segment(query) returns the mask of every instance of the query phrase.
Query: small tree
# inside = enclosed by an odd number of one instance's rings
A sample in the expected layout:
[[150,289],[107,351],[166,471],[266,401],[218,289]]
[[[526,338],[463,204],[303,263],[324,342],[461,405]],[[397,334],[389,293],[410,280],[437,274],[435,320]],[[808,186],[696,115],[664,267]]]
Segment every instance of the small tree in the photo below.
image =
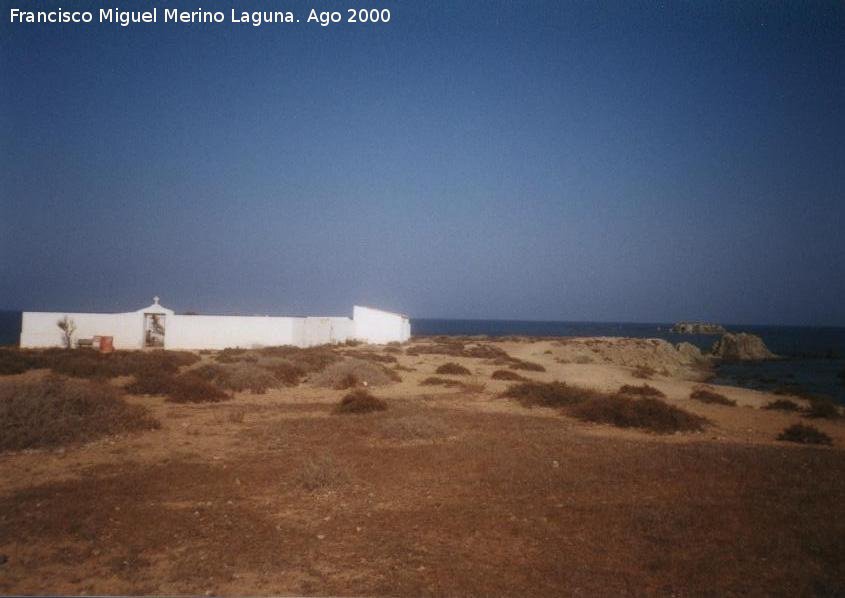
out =
[[73,345],[73,336],[76,330],[76,325],[74,321],[66,315],[56,323],[62,334],[62,338],[65,348],[70,349]]

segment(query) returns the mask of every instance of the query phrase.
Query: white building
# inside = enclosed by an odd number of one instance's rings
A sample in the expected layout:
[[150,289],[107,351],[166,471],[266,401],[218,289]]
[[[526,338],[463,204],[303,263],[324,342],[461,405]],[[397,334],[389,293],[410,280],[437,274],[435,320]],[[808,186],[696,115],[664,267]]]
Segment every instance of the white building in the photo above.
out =
[[115,349],[140,349],[148,347],[158,347],[168,349],[200,349],[249,348],[288,345],[303,347],[357,340],[369,343],[405,342],[410,338],[410,323],[407,316],[366,307],[354,306],[353,317],[295,317],[179,315],[161,305],[157,296],[152,305],[134,312],[111,314],[52,312],[22,312],[21,348],[59,347],[64,345],[64,334],[57,324],[66,318],[75,328],[72,336],[74,345],[84,343],[98,336],[112,336]]

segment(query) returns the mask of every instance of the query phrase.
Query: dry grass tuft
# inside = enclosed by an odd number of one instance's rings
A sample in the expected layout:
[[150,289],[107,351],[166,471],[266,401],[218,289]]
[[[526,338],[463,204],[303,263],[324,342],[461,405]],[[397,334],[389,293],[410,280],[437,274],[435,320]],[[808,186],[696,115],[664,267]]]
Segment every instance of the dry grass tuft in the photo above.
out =
[[256,364],[270,372],[282,386],[291,387],[297,386],[305,375],[305,371],[300,367],[283,358],[261,357]]
[[779,399],[768,403],[763,409],[772,410],[777,410],[791,412],[796,412],[801,411],[801,406],[795,402],[787,399]]
[[642,365],[638,365],[640,366],[636,366],[632,372],[632,376],[636,378],[641,379],[651,380],[657,372],[653,367]]
[[704,418],[677,408],[657,399],[652,398],[632,399],[622,395],[613,397],[596,397],[570,406],[566,413],[583,421],[608,424],[623,428],[636,428],[662,434],[672,433],[680,431],[700,431],[706,422]]
[[454,375],[467,376],[471,374],[470,370],[465,367],[453,362],[449,362],[438,367],[435,371],[435,373],[443,375]]
[[171,387],[167,393],[167,401],[177,403],[196,403],[219,402],[231,399],[231,396],[213,385],[207,382],[200,377],[190,372],[187,372],[173,377],[173,382]]
[[606,396],[605,394],[595,390],[567,384],[563,382],[551,382],[547,383],[537,382],[524,382],[519,384],[511,385],[501,396],[515,399],[525,406],[564,407],[592,398]]
[[508,363],[508,367],[512,369],[517,370],[540,372],[544,372],[546,371],[545,367],[539,364],[514,358],[511,358]]
[[316,386],[329,388],[344,389],[359,385],[366,386],[381,386],[402,380],[397,373],[377,363],[355,359],[348,359],[331,365],[324,370],[312,376],[310,381]]
[[463,382],[456,380],[437,377],[432,376],[426,378],[420,382],[420,385],[425,386],[429,386],[440,385],[448,387],[463,387]]
[[650,398],[664,398],[667,396],[662,391],[647,384],[637,386],[635,385],[624,385],[619,389],[618,394],[629,397]]
[[699,386],[694,388],[690,395],[690,399],[709,404],[716,404],[728,406],[736,406],[737,404],[735,400],[730,399],[708,387],[704,386]]
[[19,374],[37,367],[36,361],[29,352],[26,352],[15,349],[5,349],[0,349],[0,376]]
[[172,375],[165,372],[153,372],[137,376],[133,382],[126,386],[126,390],[132,394],[145,395],[157,395],[166,396],[168,401],[179,403],[189,403],[218,402],[228,400],[230,396],[211,383],[202,375],[209,370],[200,367],[199,371],[189,371],[179,375]]
[[50,369],[56,373],[78,378],[97,379],[105,379],[120,376],[141,374],[146,372],[161,371],[176,373],[180,368],[197,362],[200,358],[193,353],[181,351],[119,351],[108,354],[102,354],[91,349],[52,349],[25,351],[14,349],[7,349],[0,352],[0,375],[18,373],[31,369]]
[[516,381],[524,381],[529,380],[518,373],[510,370],[504,370],[500,369],[493,372],[491,378],[495,380]]
[[251,362],[241,361],[236,361],[223,364],[206,364],[189,371],[221,389],[239,392],[247,390],[254,394],[264,394],[269,388],[277,388],[284,385],[271,371]]
[[215,355],[214,360],[219,363],[233,363],[245,361],[246,362],[254,362],[257,360],[257,356],[247,351],[247,349],[239,348],[226,348]]
[[89,441],[107,435],[159,428],[159,424],[144,407],[127,403],[116,388],[103,383],[68,379],[54,375],[32,380],[0,380],[0,451],[10,451],[41,447],[52,447]]
[[650,386],[623,386],[617,394],[613,395],[595,390],[571,385],[561,382],[542,383],[536,382],[525,382],[510,386],[502,396],[516,399],[522,404],[528,406],[536,405],[561,408],[564,413],[584,421],[609,424],[625,428],[633,427],[659,433],[701,430],[706,419],[669,405],[653,397],[662,396],[662,392]]
[[281,346],[279,347],[268,347],[260,349],[256,352],[266,357],[279,357],[283,358],[306,373],[320,372],[329,366],[342,360],[343,358],[336,350],[329,346],[319,346],[304,348],[289,346]]
[[397,363],[397,358],[391,355],[387,355],[371,350],[358,350],[354,351],[346,351],[342,353],[345,356],[380,363]]
[[407,416],[382,420],[378,430],[378,436],[386,440],[399,442],[420,441],[429,441],[447,438],[450,430],[441,420],[420,415]]
[[335,413],[346,414],[360,414],[386,410],[387,406],[386,402],[374,396],[364,389],[357,389],[345,395],[335,409]]
[[803,444],[811,444],[832,445],[832,439],[825,433],[812,426],[801,424],[794,424],[783,431],[777,438],[778,440],[798,443]]
[[830,399],[826,397],[811,397],[807,399],[811,402],[804,413],[806,417],[818,419],[837,419],[841,417],[839,407]]
[[305,461],[300,468],[296,476],[297,481],[300,486],[309,492],[330,490],[348,481],[348,474],[337,464],[333,458],[327,455],[319,455],[311,458]]
[[470,344],[468,345],[461,341],[455,340],[448,337],[436,337],[438,342],[431,344],[420,344],[409,347],[406,351],[407,355],[414,356],[430,354],[437,355],[444,355],[456,357],[478,358],[483,359],[513,359],[503,349],[489,344],[481,345]]

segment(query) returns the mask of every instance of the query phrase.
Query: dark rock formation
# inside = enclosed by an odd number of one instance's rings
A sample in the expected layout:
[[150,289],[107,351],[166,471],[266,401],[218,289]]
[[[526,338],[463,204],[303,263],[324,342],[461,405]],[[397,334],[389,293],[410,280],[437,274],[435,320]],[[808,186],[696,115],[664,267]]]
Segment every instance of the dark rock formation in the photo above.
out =
[[671,332],[682,334],[690,334],[713,335],[724,334],[727,332],[725,328],[719,324],[700,322],[687,322],[686,321],[677,323],[671,328]]
[[774,359],[778,357],[768,349],[763,341],[759,336],[747,333],[726,333],[717,341],[714,344],[711,351],[713,356],[726,361],[756,361],[768,359]]

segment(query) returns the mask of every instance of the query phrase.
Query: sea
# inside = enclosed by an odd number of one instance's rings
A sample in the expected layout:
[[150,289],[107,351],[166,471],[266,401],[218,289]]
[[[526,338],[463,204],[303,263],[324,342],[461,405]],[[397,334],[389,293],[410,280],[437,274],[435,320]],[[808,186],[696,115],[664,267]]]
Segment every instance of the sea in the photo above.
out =
[[[733,385],[762,390],[786,390],[831,398],[845,405],[845,328],[742,325],[725,325],[726,330],[733,332],[749,332],[760,336],[769,348],[783,359],[759,362],[727,363],[718,366],[711,383]],[[706,351],[710,349],[719,336],[678,334],[671,332],[672,323],[636,323],[458,319],[432,319],[412,318],[411,323],[413,335],[482,335],[492,337],[514,335],[569,337],[611,336],[641,338],[661,338],[674,344],[684,341],[689,342]],[[18,342],[21,328],[21,311],[0,311],[0,345],[13,345]]]

